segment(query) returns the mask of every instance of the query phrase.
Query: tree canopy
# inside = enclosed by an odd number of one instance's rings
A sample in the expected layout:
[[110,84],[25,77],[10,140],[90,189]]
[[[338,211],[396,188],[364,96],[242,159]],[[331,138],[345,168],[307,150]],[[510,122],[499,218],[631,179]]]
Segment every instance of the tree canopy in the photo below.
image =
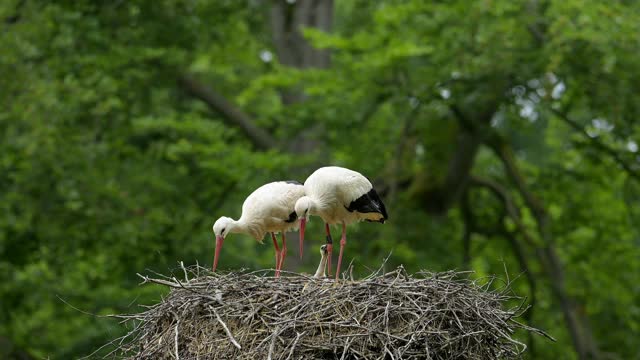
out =
[[[0,4],[0,341],[34,357],[69,358],[87,355],[125,330],[116,322],[81,312],[100,315],[136,311],[132,304],[156,302],[164,292],[156,287],[138,287],[137,273],[149,269],[164,273],[176,268],[177,263],[211,265],[214,241],[211,226],[220,215],[239,217],[242,200],[259,185],[276,179],[301,181],[316,168],[330,163],[355,169],[370,177],[387,205],[391,220],[383,226],[366,223],[352,227],[345,255],[363,275],[390,253],[389,266],[402,264],[409,270],[473,269],[477,276],[506,273],[518,277],[514,288],[533,305],[526,320],[559,339],[554,345],[536,337],[529,340],[528,358],[630,359],[637,355],[637,338],[640,331],[640,160],[640,60],[640,3],[632,1],[560,0],[487,0],[479,1],[361,0],[73,1],[6,0]],[[239,234],[225,242],[220,268],[261,268],[273,266],[272,248]],[[290,254],[284,268],[312,272],[318,259],[308,254],[302,262]],[[320,219],[313,219],[307,231],[307,246],[319,246],[324,238]]]

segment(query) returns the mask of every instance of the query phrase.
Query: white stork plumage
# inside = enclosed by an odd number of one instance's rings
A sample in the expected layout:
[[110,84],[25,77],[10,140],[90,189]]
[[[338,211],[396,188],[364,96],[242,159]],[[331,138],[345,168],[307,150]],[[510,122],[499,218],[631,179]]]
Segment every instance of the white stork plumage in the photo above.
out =
[[330,233],[329,225],[336,224],[342,224],[342,234],[336,274],[338,280],[344,247],[346,243],[346,225],[363,220],[383,223],[389,218],[385,207],[369,180],[361,174],[355,171],[340,167],[332,166],[318,169],[305,180],[304,189],[306,195],[297,200],[295,207],[296,214],[300,220],[300,240],[301,252],[304,238],[305,225],[309,215],[315,215],[321,217],[325,223],[327,242],[329,273],[331,272],[332,241]]
[[[279,276],[286,253],[286,245],[285,232],[299,227],[299,221],[294,211],[294,206],[297,200],[305,195],[303,185],[295,181],[279,181],[266,184],[257,189],[247,197],[242,206],[242,215],[237,221],[225,216],[219,218],[212,227],[216,238],[213,272],[217,267],[219,254],[226,236],[230,233],[244,233],[253,237],[261,243],[267,231],[271,234],[276,254],[276,276]],[[278,246],[275,233],[281,233],[282,241],[282,251]]]

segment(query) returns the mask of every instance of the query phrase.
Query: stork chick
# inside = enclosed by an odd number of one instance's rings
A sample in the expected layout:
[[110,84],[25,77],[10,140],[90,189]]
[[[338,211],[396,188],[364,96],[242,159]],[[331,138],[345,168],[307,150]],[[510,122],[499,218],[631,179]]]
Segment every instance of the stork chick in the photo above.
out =
[[[303,185],[295,181],[279,181],[266,184],[257,189],[247,197],[243,204],[241,217],[237,220],[224,216],[219,218],[213,226],[213,231],[216,237],[213,271],[217,268],[219,256],[224,240],[229,233],[243,233],[251,236],[261,243],[266,233],[271,233],[276,255],[276,277],[279,276],[287,252],[285,232],[299,227],[299,221],[294,211],[295,202],[305,194]],[[281,233],[282,241],[282,250],[279,248],[275,233]]]
[[327,244],[325,244],[320,247],[320,251],[321,259],[317,269],[313,277],[316,278],[326,278],[326,268],[328,255]]
[[[326,274],[326,267],[327,263],[328,255],[327,245],[325,244],[320,247],[320,251],[321,259],[317,269],[313,277],[315,279],[319,279],[322,281],[328,281]],[[311,281],[306,283],[302,291],[303,293],[309,291],[313,287],[317,286],[319,284],[315,281]]]

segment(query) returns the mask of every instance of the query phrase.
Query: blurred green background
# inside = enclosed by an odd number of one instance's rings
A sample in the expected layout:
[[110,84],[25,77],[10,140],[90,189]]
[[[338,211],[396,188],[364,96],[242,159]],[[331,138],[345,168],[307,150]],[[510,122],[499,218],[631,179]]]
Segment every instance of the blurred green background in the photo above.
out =
[[[115,321],[83,314],[64,302],[94,314],[127,313],[158,301],[166,290],[138,284],[137,272],[152,270],[169,275],[181,262],[211,266],[214,242],[211,226],[220,215],[239,217],[243,199],[260,184],[279,179],[303,180],[316,168],[330,163],[356,169],[371,178],[388,207],[391,221],[384,225],[364,223],[352,226],[345,256],[361,275],[378,266],[391,251],[388,267],[404,264],[409,270],[473,269],[480,275],[510,273],[515,290],[534,305],[524,320],[551,333],[559,342],[521,336],[531,346],[526,359],[639,359],[640,319],[640,123],[640,3],[636,1],[562,0],[393,1],[337,0],[214,0],[56,1],[2,0],[0,12],[0,357],[68,359],[88,354],[127,330]],[[221,269],[273,267],[273,248],[266,240],[262,246],[247,236],[231,235],[224,244]],[[324,236],[320,219],[311,219],[304,262],[298,259],[293,233],[285,270],[313,272]]]

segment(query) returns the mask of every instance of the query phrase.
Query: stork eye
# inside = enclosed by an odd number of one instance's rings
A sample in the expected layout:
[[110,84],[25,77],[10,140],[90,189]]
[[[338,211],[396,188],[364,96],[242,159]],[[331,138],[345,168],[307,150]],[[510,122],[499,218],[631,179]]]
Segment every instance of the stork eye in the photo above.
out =
[[221,231],[221,235],[223,235],[226,229],[227,228],[223,228]]
[[305,210],[304,215],[308,215],[307,214],[309,210],[308,208],[306,209]]

